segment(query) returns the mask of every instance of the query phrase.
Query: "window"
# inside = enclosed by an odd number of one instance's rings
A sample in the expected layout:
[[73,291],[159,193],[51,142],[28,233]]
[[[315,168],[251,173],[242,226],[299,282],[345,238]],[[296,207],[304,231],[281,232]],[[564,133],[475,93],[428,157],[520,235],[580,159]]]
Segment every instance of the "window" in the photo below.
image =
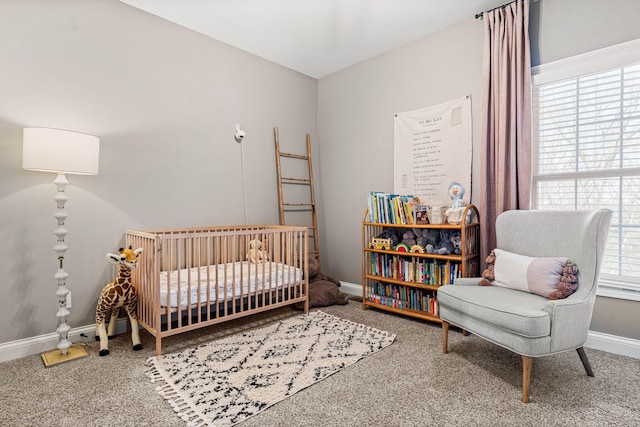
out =
[[561,209],[591,209],[606,208],[614,211],[600,279],[599,295],[640,300],[640,40],[537,67],[532,70],[533,179],[532,190],[534,208],[546,210]]

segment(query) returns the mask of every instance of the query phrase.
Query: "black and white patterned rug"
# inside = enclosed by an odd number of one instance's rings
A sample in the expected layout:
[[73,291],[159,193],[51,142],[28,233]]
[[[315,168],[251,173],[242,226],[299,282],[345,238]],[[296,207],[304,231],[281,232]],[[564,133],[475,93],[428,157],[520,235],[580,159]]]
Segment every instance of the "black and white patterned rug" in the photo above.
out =
[[173,407],[181,418],[191,426],[231,426],[259,413],[272,405],[386,347],[393,343],[395,335],[336,317],[320,311],[316,311],[286,319],[268,326],[224,338],[181,352],[149,358],[147,374],[151,380],[159,384],[156,389]]

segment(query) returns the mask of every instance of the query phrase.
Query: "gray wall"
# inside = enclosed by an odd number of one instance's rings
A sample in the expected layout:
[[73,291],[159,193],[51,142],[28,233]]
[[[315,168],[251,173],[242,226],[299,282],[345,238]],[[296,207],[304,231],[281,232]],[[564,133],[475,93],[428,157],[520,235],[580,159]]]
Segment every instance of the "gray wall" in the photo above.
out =
[[[0,5],[0,242],[0,270],[5,274],[0,289],[0,343],[51,333],[56,325],[54,238],[54,175],[22,170],[22,127],[33,126],[64,128],[88,133],[101,137],[100,175],[92,176],[69,175],[67,214],[69,250],[65,261],[74,307],[69,321],[73,327],[92,324],[97,293],[113,276],[104,254],[118,250],[126,229],[217,224],[278,223],[273,127],[279,127],[283,152],[305,152],[304,133],[312,134],[323,271],[353,284],[361,282],[361,221],[369,190],[392,191],[393,113],[434,105],[468,94],[472,95],[474,144],[479,143],[483,23],[471,16],[459,24],[317,81],[112,0],[2,1]],[[540,0],[532,5],[532,50],[535,65],[640,37],[640,2],[633,0]],[[598,297],[592,330],[639,339],[638,303]],[[242,147],[232,140],[236,122],[241,124],[248,134]],[[473,181],[479,181],[479,151],[474,146]],[[479,185],[474,185],[473,201],[477,203]],[[245,185],[248,217],[244,215]]]
[[[368,191],[393,191],[392,161],[393,155],[393,113],[431,106],[468,94],[472,95],[473,133],[473,202],[478,204],[479,156],[482,78],[483,22],[470,16],[467,20],[437,33],[322,79],[318,82],[318,123],[321,156],[320,175],[324,204],[321,217],[323,268],[345,281],[361,284],[361,223]],[[533,65],[556,60],[640,37],[640,27],[637,23],[640,12],[640,2],[633,0],[541,0],[531,4],[531,33]],[[592,330],[631,338],[640,339],[640,303],[599,297],[595,306]]]
[[[320,80],[318,84],[318,123],[321,161],[320,168],[323,200],[327,201],[323,207],[321,229],[325,231],[327,242],[320,246],[327,249],[323,255],[326,268],[335,276],[352,283],[361,283],[362,219],[369,190],[393,192],[393,118],[395,113],[431,106],[470,94],[472,99],[472,108],[474,141],[479,140],[481,107],[483,29],[482,21],[469,20]],[[472,182],[479,183],[479,169],[475,166],[472,173]],[[474,150],[472,163],[479,164],[479,150]],[[472,188],[472,199],[477,199],[478,188]]]
[[[278,222],[277,193],[273,126],[279,127],[283,151],[305,152],[305,133],[316,135],[317,81],[113,0],[1,1],[0,7],[0,269],[3,273],[0,302],[0,343],[54,332],[56,324],[55,238],[54,174],[22,170],[22,127],[53,127],[89,133],[101,138],[100,173],[96,176],[69,175],[67,221],[69,249],[65,261],[73,303],[69,323],[73,328],[93,324],[98,293],[114,277],[105,254],[116,251],[123,243],[123,232],[131,228],[142,228]],[[236,122],[248,133],[242,147],[233,138]],[[246,186],[247,220],[244,215],[243,179]],[[245,157],[243,178],[241,154]]]

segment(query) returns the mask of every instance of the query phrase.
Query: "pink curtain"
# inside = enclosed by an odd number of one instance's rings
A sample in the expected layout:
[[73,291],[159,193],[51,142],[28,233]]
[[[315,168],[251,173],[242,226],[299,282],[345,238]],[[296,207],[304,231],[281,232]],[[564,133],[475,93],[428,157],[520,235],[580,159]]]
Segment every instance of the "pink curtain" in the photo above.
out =
[[501,212],[514,209],[529,209],[531,188],[531,130],[530,107],[530,48],[528,30],[529,0],[519,0],[483,14],[484,29],[483,100],[483,111],[481,141],[481,258],[482,269],[487,255],[496,246],[495,231],[495,219]]

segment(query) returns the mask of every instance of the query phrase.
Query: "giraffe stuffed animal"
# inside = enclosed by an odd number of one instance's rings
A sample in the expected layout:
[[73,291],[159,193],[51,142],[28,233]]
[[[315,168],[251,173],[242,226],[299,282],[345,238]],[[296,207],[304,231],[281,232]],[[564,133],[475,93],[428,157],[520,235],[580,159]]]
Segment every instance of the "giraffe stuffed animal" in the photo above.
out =
[[[138,295],[137,290],[131,281],[131,271],[137,267],[138,255],[142,252],[142,248],[133,250],[131,246],[127,249],[120,248],[119,254],[106,254],[113,263],[119,264],[119,271],[115,280],[104,287],[101,292],[98,301],[96,311],[96,340],[100,340],[100,356],[105,356],[109,354],[108,343],[108,337],[114,336],[116,323],[120,308],[124,308],[128,315],[131,323],[133,348],[134,352],[142,349],[139,333],[137,310]],[[108,312],[111,312],[108,331],[106,329],[105,322]]]

